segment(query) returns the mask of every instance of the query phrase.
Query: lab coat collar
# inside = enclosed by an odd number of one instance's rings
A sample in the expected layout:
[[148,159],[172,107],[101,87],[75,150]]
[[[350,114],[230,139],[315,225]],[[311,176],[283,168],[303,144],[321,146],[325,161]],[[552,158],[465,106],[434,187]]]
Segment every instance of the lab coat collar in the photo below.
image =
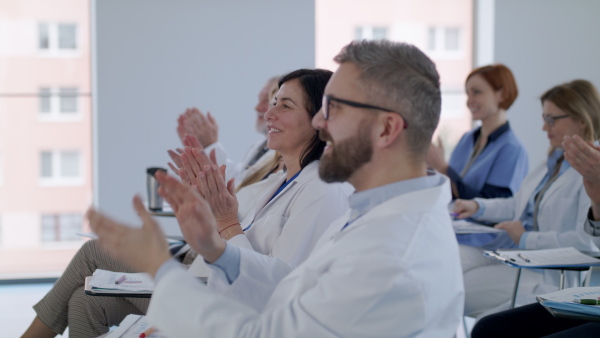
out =
[[270,186],[266,190],[258,199],[254,211],[253,219],[255,219],[265,207],[275,202],[295,185],[304,183],[313,178],[314,178],[315,173],[318,169],[319,161],[316,160],[306,166],[296,178],[289,184],[275,197],[271,199],[273,195],[286,180],[286,176],[285,172],[279,173],[280,177]]
[[[411,192],[397,196],[373,208],[348,226],[342,231],[337,231],[331,239],[335,240],[356,229],[367,225],[377,220],[378,218],[405,213],[416,213],[430,211],[439,208],[446,210],[448,204],[451,200],[451,192],[448,178],[440,174],[436,173],[440,178],[439,183],[433,187]],[[350,213],[348,212],[344,218],[348,219]],[[345,224],[343,222],[338,230]]]

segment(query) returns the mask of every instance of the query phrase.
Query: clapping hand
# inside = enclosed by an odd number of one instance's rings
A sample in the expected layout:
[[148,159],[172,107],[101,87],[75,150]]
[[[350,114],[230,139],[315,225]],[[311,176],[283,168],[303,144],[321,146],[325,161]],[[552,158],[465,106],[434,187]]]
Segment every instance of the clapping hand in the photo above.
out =
[[204,148],[218,141],[218,124],[209,111],[206,116],[201,111],[194,107],[192,108],[186,109],[185,113],[179,116],[178,121],[177,132],[183,144],[185,144],[184,139],[186,135],[191,135],[197,138],[200,143]]
[[[135,270],[146,272],[153,276],[161,265],[171,257],[168,247],[168,244],[159,226],[145,208],[139,197],[135,196],[133,200],[134,207],[143,223],[142,228],[133,228],[124,225],[111,219],[93,208],[89,209],[86,215],[92,229],[98,236],[100,244],[113,256],[123,261]],[[156,176],[167,175],[159,171]]]
[[158,173],[156,176],[160,184],[159,192],[172,207],[174,211],[180,227],[185,238],[188,244],[207,261],[212,263],[218,259],[225,249],[225,241],[221,239],[217,230],[217,223],[209,205],[201,195],[190,187],[185,185],[174,178],[163,173]]
[[596,146],[590,142],[586,142],[580,137],[576,135],[574,136],[565,136],[563,143],[564,154],[569,164],[583,176],[583,181],[585,189],[593,204],[600,204],[600,147]]

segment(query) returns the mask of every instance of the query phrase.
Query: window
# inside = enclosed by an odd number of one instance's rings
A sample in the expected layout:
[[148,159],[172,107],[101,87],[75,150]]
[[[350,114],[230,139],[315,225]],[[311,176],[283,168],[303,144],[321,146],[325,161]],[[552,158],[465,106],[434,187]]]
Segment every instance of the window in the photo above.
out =
[[68,55],[78,49],[77,26],[76,24],[68,23],[38,23],[38,47],[45,55],[60,56]]
[[41,242],[54,242],[77,241],[81,241],[82,237],[76,234],[82,232],[83,226],[82,227],[83,219],[82,214],[46,214],[41,216]]
[[442,90],[442,95],[441,118],[463,118],[465,109],[467,97],[464,91],[458,90]]
[[39,105],[40,113],[51,113],[52,109],[50,108],[52,107],[51,100],[51,89],[46,87],[44,87],[39,89]]
[[46,50],[50,48],[50,40],[49,29],[49,25],[45,23],[40,23],[38,27],[39,33],[39,49]]
[[62,87],[58,88],[42,87],[38,90],[40,119],[47,121],[77,121],[84,117],[80,114],[79,99],[80,94],[77,87]]
[[[66,214],[83,215],[93,199],[91,150],[93,123],[92,115],[91,60],[91,25],[92,1],[55,0],[47,1],[14,0],[0,1],[0,82],[0,152],[4,166],[0,166],[0,175],[4,182],[0,187],[1,242],[0,249],[0,280],[38,277],[58,277],[84,241],[42,242],[42,215],[55,215],[59,219],[45,218],[44,223],[52,227],[58,224],[58,234],[44,235],[48,240],[72,238],[73,231],[67,231],[73,221]],[[23,136],[23,130],[30,131],[25,142],[18,142]],[[88,231],[85,219],[82,230]],[[18,184],[33,180],[33,184]]]
[[448,51],[457,51],[460,49],[459,42],[459,29],[457,28],[446,28],[445,30],[444,49]]
[[43,185],[78,185],[83,184],[82,166],[80,153],[77,151],[42,151],[40,154],[40,183]]
[[72,24],[58,24],[58,49],[68,49],[72,50],[76,49],[76,25]]
[[461,29],[457,27],[429,27],[427,35],[427,46],[429,54],[436,58],[459,58],[463,57],[463,49],[461,41]]
[[373,39],[375,40],[380,39],[384,39],[388,38],[388,28],[383,26],[376,26],[378,27],[370,26],[359,26],[355,28],[355,40],[369,39]]
[[77,113],[77,88],[60,88],[59,91],[60,105],[59,105],[61,113]]

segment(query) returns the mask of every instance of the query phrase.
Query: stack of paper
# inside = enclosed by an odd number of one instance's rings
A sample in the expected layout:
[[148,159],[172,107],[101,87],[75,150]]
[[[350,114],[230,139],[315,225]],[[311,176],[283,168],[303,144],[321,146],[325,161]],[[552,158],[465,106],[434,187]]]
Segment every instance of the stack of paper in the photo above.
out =
[[455,234],[466,234],[489,233],[500,233],[504,232],[504,230],[493,228],[495,227],[487,226],[482,224],[471,222],[464,220],[454,220],[452,222]]
[[600,297],[600,287],[580,287],[576,288],[572,288],[537,296],[538,299],[542,305],[548,308],[561,311],[563,314],[567,313],[582,314],[594,316],[600,316],[600,305],[585,305],[580,303],[580,299],[587,299],[598,300]]
[[[138,338],[140,334],[144,332],[152,326],[147,322],[147,317],[139,315],[130,314],[120,323],[118,328],[106,335],[105,338]],[[145,337],[149,338],[167,338],[167,336],[158,331],[155,331]]]
[[96,270],[88,283],[94,293],[109,293],[113,294],[118,293],[130,294],[139,293],[141,294],[152,293],[154,289],[154,283],[150,275],[143,273],[131,273],[115,272],[99,269]]
[[572,247],[563,248],[536,250],[506,250],[484,251],[484,255],[501,261],[512,266],[528,268],[539,268],[582,267],[596,266],[600,265],[600,259],[595,258],[588,255],[584,254]]

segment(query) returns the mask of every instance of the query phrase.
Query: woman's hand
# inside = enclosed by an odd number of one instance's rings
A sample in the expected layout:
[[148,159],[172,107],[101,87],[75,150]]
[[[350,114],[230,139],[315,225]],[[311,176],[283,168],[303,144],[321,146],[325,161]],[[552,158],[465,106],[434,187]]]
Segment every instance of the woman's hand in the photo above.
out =
[[217,221],[218,229],[220,231],[233,224],[239,223],[238,216],[238,202],[235,193],[235,187],[233,179],[226,183],[221,171],[216,165],[203,166],[202,172],[198,176],[195,184],[198,190],[208,202]]
[[[202,168],[206,166],[210,166],[216,164],[208,158],[201,148],[197,148],[186,146],[186,147],[180,157],[181,166],[178,173],[183,182],[191,186],[197,186],[198,175],[202,172]],[[222,167],[223,173],[226,170]]]
[[518,245],[520,242],[521,236],[525,233],[525,229],[522,224],[523,223],[519,220],[515,220],[517,221],[507,221],[499,223],[494,226],[496,228],[505,230],[513,241]]
[[437,145],[432,143],[429,148],[427,156],[427,165],[432,168],[441,173],[447,175],[448,164],[445,160],[444,153],[444,149],[441,141],[438,137]]
[[562,144],[565,157],[569,164],[583,176],[583,182],[585,190],[591,201],[594,220],[600,220],[600,147],[594,145],[593,143],[584,141],[580,136],[565,136]]
[[475,201],[471,200],[467,200],[457,199],[454,204],[453,212],[456,214],[456,218],[461,219],[467,218],[471,216],[477,212],[479,208],[479,205]]
[[212,263],[220,257],[225,248],[225,243],[219,235],[216,222],[209,205],[199,194],[175,179],[161,172],[156,175],[160,183],[159,192],[173,208],[179,225],[188,244],[207,261]]

